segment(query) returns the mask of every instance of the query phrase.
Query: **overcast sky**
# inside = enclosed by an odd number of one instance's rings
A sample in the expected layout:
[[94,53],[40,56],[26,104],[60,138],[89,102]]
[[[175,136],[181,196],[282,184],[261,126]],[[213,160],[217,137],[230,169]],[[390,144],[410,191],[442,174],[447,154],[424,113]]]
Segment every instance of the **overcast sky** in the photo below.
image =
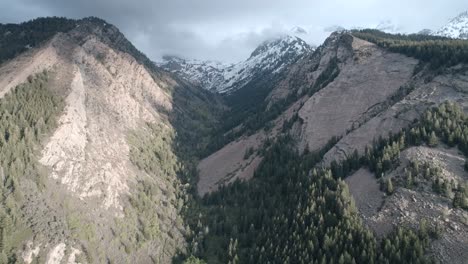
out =
[[233,62],[246,58],[258,44],[267,39],[290,32],[293,27],[300,27],[306,30],[308,34],[295,34],[312,44],[318,45],[329,35],[331,30],[339,26],[347,28],[356,27],[375,27],[381,23],[390,24],[402,32],[416,32],[424,28],[436,29],[461,12],[468,10],[468,0],[386,0],[382,1],[370,0],[291,0],[285,1],[267,0],[91,0],[0,0],[0,23],[15,23],[41,16],[64,16],[72,18],[80,18],[88,16],[100,17],[115,25],[141,50],[155,61],[165,54],[182,56],[187,58],[210,59]]

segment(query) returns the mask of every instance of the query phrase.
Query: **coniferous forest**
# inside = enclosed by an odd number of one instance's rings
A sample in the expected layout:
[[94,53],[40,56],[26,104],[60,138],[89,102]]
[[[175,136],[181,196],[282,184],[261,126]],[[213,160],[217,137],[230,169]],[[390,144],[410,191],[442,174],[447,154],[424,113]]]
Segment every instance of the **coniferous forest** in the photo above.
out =
[[468,63],[468,41],[457,39],[451,39],[443,37],[415,34],[406,35],[398,34],[390,34],[382,32],[378,30],[368,29],[363,30],[353,30],[351,34],[376,44],[379,46],[394,52],[402,53],[408,56],[414,57],[425,63],[429,64],[431,69],[435,70],[456,65],[460,63]]
[[[426,112],[422,120],[411,127],[395,135],[390,135],[389,139],[379,139],[360,156],[357,152],[348,159],[340,163],[333,162],[330,169],[321,169],[315,167],[327,149],[335,143],[335,138],[322,151],[299,154],[293,146],[291,138],[286,136],[269,146],[265,146],[264,160],[257,170],[253,179],[248,182],[237,182],[203,198],[197,210],[201,212],[191,225],[197,230],[191,253],[209,263],[433,263],[425,252],[430,241],[437,238],[440,232],[436,226],[428,226],[424,219],[420,222],[419,230],[412,230],[401,227],[380,241],[362,223],[343,178],[365,165],[379,177],[397,166],[400,151],[410,146],[426,145],[433,146],[439,141],[450,146],[457,146],[463,153],[468,154],[468,118],[456,104],[447,102]],[[467,209],[468,191],[466,184],[443,186],[454,192],[453,206]],[[437,184],[437,169],[426,170],[426,166],[411,165],[418,168],[415,174],[428,170],[432,181]],[[386,192],[391,195],[394,187],[385,182]]]
[[22,243],[22,239],[27,238],[31,231],[23,221],[20,208],[27,194],[22,192],[19,187],[20,181],[25,179],[33,182],[41,189],[46,172],[39,166],[35,156],[38,147],[48,132],[55,128],[58,115],[62,110],[64,105],[63,100],[48,88],[49,72],[44,72],[35,76],[30,76],[27,82],[10,91],[0,102],[0,206],[0,263],[16,263],[15,249]]

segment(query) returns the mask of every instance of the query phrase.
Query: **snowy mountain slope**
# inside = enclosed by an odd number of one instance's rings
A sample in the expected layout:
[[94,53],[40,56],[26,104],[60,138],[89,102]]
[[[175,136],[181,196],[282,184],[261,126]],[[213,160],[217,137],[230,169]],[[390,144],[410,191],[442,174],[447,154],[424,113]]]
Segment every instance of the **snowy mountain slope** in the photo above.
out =
[[240,89],[259,74],[277,74],[306,54],[313,51],[313,48],[300,38],[292,36],[285,36],[265,42],[255,49],[247,60],[234,64],[229,65],[218,62],[206,61],[188,60],[170,56],[165,56],[162,62],[156,64],[161,67],[202,86],[206,89],[223,94],[228,94]]
[[432,34],[434,35],[453,38],[468,39],[468,11],[464,11],[466,12],[461,13],[456,17],[452,19],[444,26]]
[[174,56],[163,56],[163,62],[155,63],[159,66],[163,68],[168,71],[175,73],[184,78],[190,81],[203,87],[208,90],[214,90],[224,82],[224,69],[225,69],[233,65],[222,64],[224,63],[213,61],[203,61],[192,59],[185,59]]

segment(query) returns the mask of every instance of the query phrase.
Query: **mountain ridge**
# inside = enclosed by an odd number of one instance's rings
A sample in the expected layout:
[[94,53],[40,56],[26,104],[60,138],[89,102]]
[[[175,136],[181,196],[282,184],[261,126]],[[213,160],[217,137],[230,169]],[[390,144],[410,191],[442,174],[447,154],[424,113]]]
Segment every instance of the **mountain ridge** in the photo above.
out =
[[256,74],[264,74],[267,72],[275,74],[280,72],[285,67],[286,67],[306,54],[313,51],[313,48],[300,38],[287,35],[270,40],[265,41],[257,47],[245,61],[231,64],[224,64],[219,62],[207,61],[189,60],[168,56],[162,58],[166,61],[155,63],[160,67],[184,77],[193,82],[201,84],[205,89],[222,94],[227,94],[232,93],[241,88],[247,83],[253,79]]

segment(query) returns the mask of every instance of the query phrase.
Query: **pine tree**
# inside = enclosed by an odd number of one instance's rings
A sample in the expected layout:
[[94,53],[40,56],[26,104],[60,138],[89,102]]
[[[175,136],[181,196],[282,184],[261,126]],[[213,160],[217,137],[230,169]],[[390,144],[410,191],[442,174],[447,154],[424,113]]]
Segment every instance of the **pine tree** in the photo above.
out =
[[387,178],[386,183],[386,191],[388,195],[393,194],[394,190],[393,183],[392,184],[392,180],[389,176],[389,178]]
[[428,141],[428,145],[431,147],[436,147],[438,145],[438,141],[437,136],[436,136],[434,131],[432,131],[429,137]]

